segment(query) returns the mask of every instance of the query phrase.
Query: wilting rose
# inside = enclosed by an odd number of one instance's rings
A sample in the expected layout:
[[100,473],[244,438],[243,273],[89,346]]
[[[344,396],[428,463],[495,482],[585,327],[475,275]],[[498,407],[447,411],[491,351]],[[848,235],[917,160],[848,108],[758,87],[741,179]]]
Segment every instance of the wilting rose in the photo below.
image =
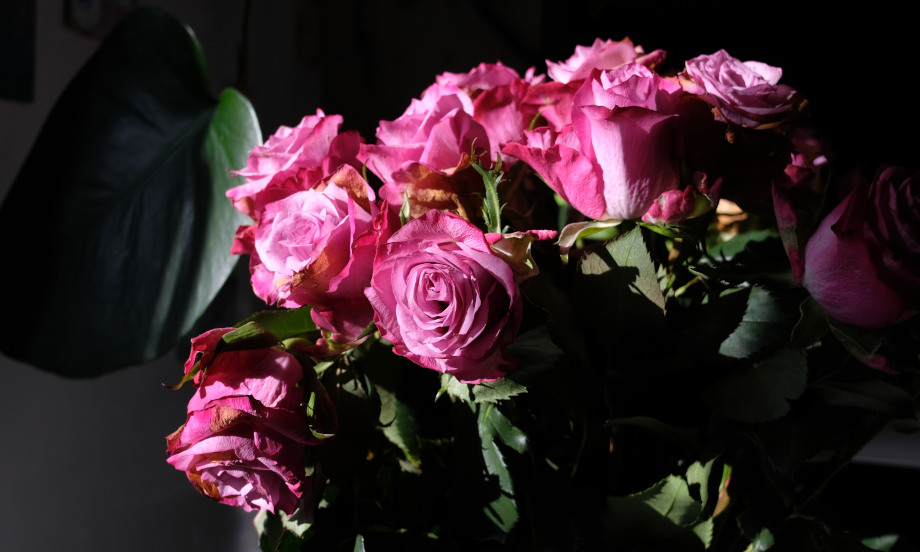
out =
[[424,367],[453,375],[462,382],[475,383],[500,379],[515,363],[504,355],[504,350],[515,338],[522,317],[522,302],[512,268],[493,252],[483,232],[467,221],[453,214],[430,210],[422,217],[409,222],[378,248],[371,285],[366,292],[375,312],[374,320],[383,338],[393,343],[393,351]]
[[221,503],[241,507],[247,511],[262,510],[293,512],[309,483],[305,472],[303,455],[306,445],[318,443],[302,405],[306,388],[324,395],[317,403],[330,404],[312,369],[306,371],[295,357],[275,347],[231,351],[216,353],[215,349],[223,336],[235,329],[219,328],[192,339],[192,351],[186,366],[187,373],[198,363],[204,367],[195,377],[196,392],[189,402],[186,422],[167,438],[168,462],[186,473],[189,480],[201,493]]
[[471,166],[471,154],[483,155],[490,151],[489,137],[482,125],[473,120],[472,100],[463,90],[452,84],[434,84],[427,89],[420,99],[414,99],[404,114],[394,121],[381,121],[376,133],[377,143],[362,146],[359,159],[384,182],[378,195],[392,207],[397,208],[403,204],[405,195],[409,197],[413,217],[419,216],[430,208],[455,210],[469,216],[477,211],[481,203],[474,194],[482,189],[482,180]]
[[265,301],[290,308],[312,305],[312,316],[317,325],[333,334],[333,340],[345,342],[354,340],[372,320],[372,311],[362,291],[370,279],[376,243],[379,237],[374,229],[374,218],[378,212],[373,190],[352,166],[346,166],[314,188],[298,192],[264,206],[261,212],[261,220],[254,230],[250,268],[254,293]]
[[815,299],[833,318],[846,323],[869,328],[881,328],[904,320],[920,311],[920,173],[911,174],[903,168],[893,167],[882,169],[870,184],[860,184],[824,219],[806,245],[803,284]]
[[344,119],[339,115],[326,116],[321,109],[315,115],[307,116],[295,127],[282,126],[262,145],[253,148],[246,167],[233,173],[245,178],[247,182],[228,191],[226,195],[231,198],[236,209],[257,221],[261,206],[301,190],[310,189],[324,178],[332,174],[344,163],[357,168],[361,167],[357,157],[362,139],[356,131],[349,131],[341,134],[337,133]]
[[686,89],[715,107],[715,118],[747,127],[756,127],[781,123],[797,113],[803,100],[793,87],[777,83],[782,75],[782,69],[761,62],[751,61],[742,62],[728,54],[724,49],[710,55],[702,55],[687,61],[684,73]]

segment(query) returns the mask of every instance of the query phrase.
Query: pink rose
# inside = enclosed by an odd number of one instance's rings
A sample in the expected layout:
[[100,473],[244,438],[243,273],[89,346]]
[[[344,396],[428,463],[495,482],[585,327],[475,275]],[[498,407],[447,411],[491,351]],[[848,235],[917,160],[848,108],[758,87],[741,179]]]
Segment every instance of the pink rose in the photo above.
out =
[[674,81],[662,78],[656,73],[634,60],[611,70],[600,71],[594,78],[586,80],[573,97],[573,106],[598,105],[612,109],[616,107],[640,107],[665,113],[674,113],[678,97],[682,91],[680,84]]
[[609,108],[588,104],[572,110],[573,124],[558,133],[546,126],[526,133],[522,143],[509,143],[502,148],[502,152],[516,157],[529,165],[564,199],[581,213],[595,220],[616,220],[639,219],[663,192],[679,188],[679,176],[674,149],[674,116],[639,107]]
[[688,186],[682,190],[670,190],[665,192],[657,198],[641,220],[648,223],[660,225],[674,224],[700,215],[708,211],[712,206],[712,199],[701,193],[693,186]]
[[462,382],[475,383],[500,379],[515,364],[502,353],[515,337],[521,321],[522,304],[513,269],[493,252],[483,232],[467,221],[453,214],[430,209],[423,217],[410,221],[378,248],[371,284],[366,293],[375,311],[374,320],[383,338],[393,343],[393,351],[424,367],[453,375]]
[[477,182],[478,174],[470,167],[471,153],[482,155],[490,151],[489,138],[483,126],[472,119],[473,107],[471,98],[457,86],[450,84],[440,85],[434,84],[425,91],[421,99],[413,100],[406,112],[394,121],[381,121],[377,131],[377,143],[362,146],[359,159],[384,182],[378,195],[391,206],[398,209],[407,194],[413,207],[424,206],[413,213],[414,218],[430,208],[475,212],[477,204],[473,192],[481,189],[481,178],[478,179],[479,188],[470,188]]
[[250,268],[254,293],[265,301],[289,308],[312,305],[312,317],[318,326],[332,333],[335,341],[352,342],[372,320],[372,311],[363,294],[363,288],[369,283],[378,235],[374,227],[374,219],[378,212],[373,190],[353,167],[345,165],[314,188],[297,192],[264,206],[254,232]]
[[276,347],[216,352],[222,337],[235,329],[222,328],[209,331],[192,340],[192,351],[186,366],[187,373],[197,361],[202,367],[195,377],[196,392],[189,402],[186,423],[167,437],[168,462],[186,473],[189,480],[201,493],[221,503],[241,507],[247,511],[262,510],[293,512],[298,506],[301,495],[309,484],[305,471],[303,458],[305,446],[319,442],[311,432],[310,423],[301,404],[305,397],[305,389],[322,394],[319,403],[329,406],[328,397],[312,370],[305,370],[295,357]]
[[260,209],[266,204],[301,190],[310,189],[323,179],[334,173],[343,163],[358,168],[362,166],[356,159],[363,139],[354,131],[338,134],[343,118],[339,115],[326,116],[320,109],[315,116],[306,116],[296,128],[282,126],[263,145],[255,147],[249,157],[245,168],[234,173],[245,178],[247,183],[229,190],[226,194],[238,210],[256,220]]
[[548,76],[556,82],[565,83],[588,78],[594,70],[606,70],[615,68],[634,60],[639,59],[645,65],[653,66],[663,60],[665,53],[661,49],[646,55],[641,47],[635,46],[629,38],[625,38],[621,41],[602,40],[598,37],[591,46],[576,46],[574,54],[564,62],[553,62],[546,60]]
[[674,109],[680,90],[679,85],[662,78],[639,63],[629,62],[613,70],[594,73],[591,79],[585,80],[573,97],[572,124],[558,132],[546,127],[527,132],[522,142],[505,144],[501,151],[527,163],[564,199],[582,214],[599,221],[634,219],[641,218],[663,192],[677,189],[680,182],[676,159],[676,116]]
[[687,91],[700,97],[714,107],[715,117],[719,120],[731,122],[746,127],[757,127],[779,124],[798,112],[802,99],[793,88],[777,83],[782,75],[782,69],[760,62],[752,61],[742,62],[731,56],[723,49],[711,55],[701,55],[686,62],[684,74]]
[[882,169],[871,184],[863,183],[853,190],[821,223],[806,245],[802,284],[830,316],[842,322],[868,328],[879,328],[900,322],[920,312],[920,201],[920,173],[912,174],[900,167]]
[[[500,143],[518,140],[539,113],[538,107],[525,102],[530,87],[541,82],[545,76],[534,77],[533,67],[522,77],[514,70],[498,62],[494,64],[482,63],[468,73],[444,73],[438,76],[436,81],[439,86],[453,85],[462,89],[472,100],[473,109],[471,113],[473,120],[482,125],[488,135],[491,148],[489,161],[496,162]],[[505,166],[514,160],[504,159]]]

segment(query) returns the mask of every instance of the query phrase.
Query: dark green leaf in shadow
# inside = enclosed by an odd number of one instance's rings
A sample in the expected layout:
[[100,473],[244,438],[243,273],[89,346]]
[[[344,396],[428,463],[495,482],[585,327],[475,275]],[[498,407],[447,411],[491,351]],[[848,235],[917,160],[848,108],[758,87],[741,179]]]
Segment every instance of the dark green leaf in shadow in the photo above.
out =
[[[644,334],[651,328],[659,328],[664,326],[665,300],[657,277],[657,273],[640,229],[634,228],[587,255],[579,263],[579,272],[575,288],[576,304],[584,306],[581,315],[587,326],[596,335],[602,335],[608,338],[619,335],[623,332]],[[608,339],[607,347],[615,347],[614,342]]]
[[760,287],[754,286],[750,291],[745,312],[739,325],[722,343],[719,350],[720,354],[734,358],[747,358],[762,350],[766,347],[788,338],[789,332],[787,328],[789,318],[771,293]]
[[419,425],[410,406],[399,400],[396,393],[378,385],[377,390],[380,400],[380,415],[379,419],[384,434],[390,442],[399,447],[405,457],[405,462],[399,461],[403,470],[419,474],[421,465],[421,449],[418,435]]
[[236,183],[228,170],[244,166],[249,150],[262,138],[250,103],[236,91],[226,90],[217,103],[211,96],[199,44],[186,25],[155,9],[140,9],[125,17],[71,82],[51,112],[0,211],[0,231],[12,237],[7,253],[23,270],[6,272],[7,284],[20,292],[5,295],[2,310],[16,322],[0,335],[0,350],[10,356],[64,376],[92,376],[148,361],[170,349],[187,334],[229,276],[237,259],[228,252],[236,229],[244,220],[223,194]]
[[696,534],[691,526],[684,526],[677,523],[667,515],[658,510],[641,496],[632,496],[623,497],[607,497],[606,539],[609,550],[629,550],[633,549],[652,550],[705,550],[703,540]]
[[500,441],[520,454],[527,449],[527,436],[518,428],[492,404],[486,403],[478,406],[478,423],[483,457],[486,470],[489,474],[497,479],[500,490],[499,496],[487,505],[484,512],[489,519],[500,529],[506,533],[512,529],[519,519],[518,506],[516,501],[511,473],[498,442]]
[[765,422],[781,417],[789,411],[790,405],[788,401],[799,397],[805,389],[807,381],[807,366],[804,353],[788,349],[784,349],[752,365],[739,365],[707,391],[705,399],[713,408],[739,421],[751,423]]

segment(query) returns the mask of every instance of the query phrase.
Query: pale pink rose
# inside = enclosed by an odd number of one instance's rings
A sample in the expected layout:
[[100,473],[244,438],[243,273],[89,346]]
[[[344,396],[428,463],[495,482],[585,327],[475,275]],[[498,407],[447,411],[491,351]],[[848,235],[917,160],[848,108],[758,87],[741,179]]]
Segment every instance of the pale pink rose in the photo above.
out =
[[[195,377],[196,391],[189,403],[186,423],[167,437],[167,462],[186,473],[189,480],[201,493],[221,503],[241,507],[247,511],[260,510],[292,512],[297,508],[302,494],[309,484],[303,461],[305,446],[319,442],[311,431],[311,423],[301,405],[306,389],[319,394],[316,404],[332,406],[313,369],[305,371],[295,357],[275,347],[217,352],[216,348],[222,336],[234,329],[220,327],[192,340],[193,346],[186,368],[187,373],[197,361],[202,367]],[[314,432],[330,432],[334,423],[332,415],[314,425]]]
[[641,47],[635,46],[629,38],[625,38],[621,41],[605,40],[597,38],[591,46],[576,46],[574,54],[564,62],[553,62],[546,60],[548,76],[556,82],[565,83],[588,78],[594,70],[608,70],[638,59],[646,65],[653,66],[663,60],[665,52],[661,50],[657,50],[650,54],[645,54]]
[[635,106],[665,113],[674,113],[677,100],[682,91],[680,84],[672,80],[663,78],[640,63],[633,61],[613,69],[600,72],[593,78],[585,80],[573,97],[573,106],[597,105],[609,108]]
[[487,63],[482,63],[467,73],[458,73],[444,72],[436,77],[436,84],[440,86],[452,85],[464,90],[471,97],[475,96],[476,91],[487,90],[501,86],[506,86],[521,79],[517,71],[501,63],[501,61],[493,64]]
[[345,165],[314,188],[297,192],[264,206],[253,236],[254,243],[250,263],[253,289],[258,296],[267,302],[290,308],[312,305],[312,316],[317,325],[332,333],[335,341],[349,342],[356,338],[371,321],[372,311],[363,294],[371,274],[376,243],[379,238],[374,226],[374,219],[379,210],[373,190],[353,167]]
[[233,173],[245,178],[247,182],[228,191],[226,195],[231,198],[236,209],[255,220],[262,206],[298,191],[311,188],[345,164],[360,168],[357,158],[362,140],[358,132],[350,131],[341,134],[337,133],[344,119],[339,115],[326,116],[320,109],[316,115],[307,116],[294,128],[282,126],[262,145],[255,147],[249,156],[246,167]]
[[393,343],[393,351],[424,367],[453,375],[462,382],[475,383],[500,379],[515,365],[503,350],[515,339],[522,317],[522,301],[512,268],[494,253],[482,231],[459,216],[431,209],[424,216],[409,222],[379,246],[370,287],[365,291],[375,311],[374,320],[383,338]]
[[900,322],[920,312],[920,173],[913,174],[899,167],[881,169],[870,185],[864,182],[853,190],[821,223],[806,245],[802,284],[831,317],[845,323],[868,328],[879,328]]
[[572,114],[573,124],[558,132],[546,127],[526,132],[523,142],[506,144],[501,151],[526,162],[566,201],[585,216],[597,220],[616,220],[639,219],[663,192],[678,188],[680,182],[674,143],[675,116],[639,107],[609,108],[593,105],[575,107]]
[[754,61],[742,62],[728,54],[724,49],[710,55],[701,55],[686,62],[683,82],[688,92],[697,95],[715,107],[714,112],[717,119],[748,127],[756,127],[779,124],[798,112],[802,99],[794,88],[778,83],[782,75],[781,68]]

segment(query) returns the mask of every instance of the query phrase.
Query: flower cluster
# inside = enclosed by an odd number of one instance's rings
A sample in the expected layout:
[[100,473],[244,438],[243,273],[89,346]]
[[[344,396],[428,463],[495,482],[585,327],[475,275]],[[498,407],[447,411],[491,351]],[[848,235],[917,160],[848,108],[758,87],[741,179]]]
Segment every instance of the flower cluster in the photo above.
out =
[[[895,373],[912,360],[891,343],[897,326],[914,322],[920,307],[920,236],[917,229],[920,175],[892,166],[854,185],[827,178],[834,153],[808,123],[805,99],[781,79],[782,69],[760,62],[738,60],[723,50],[674,65],[663,50],[646,51],[631,41],[598,40],[561,62],[547,62],[545,75],[485,62],[466,73],[443,73],[394,121],[381,121],[372,144],[353,131],[340,132],[343,117],[317,111],[292,128],[283,127],[252,152],[228,198],[251,222],[238,230],[232,253],[248,256],[253,292],[272,308],[238,330],[213,330],[194,340],[186,375],[198,386],[184,426],[168,438],[170,459],[201,492],[224,503],[288,514],[317,507],[306,503],[307,474],[322,462],[337,490],[353,484],[355,494],[370,488],[353,465],[397,455],[402,472],[418,475],[436,447],[463,441],[410,394],[424,391],[473,408],[475,454],[496,486],[482,492],[488,517],[505,539],[525,513],[516,507],[527,483],[546,483],[548,496],[598,499],[624,512],[638,488],[603,486],[616,478],[603,466],[594,474],[601,491],[573,475],[584,465],[602,465],[631,425],[694,437],[684,447],[700,452],[662,470],[693,464],[698,470],[660,485],[703,485],[684,501],[697,509],[672,537],[710,546],[715,519],[726,508],[732,464],[738,478],[745,476],[741,442],[769,447],[780,429],[763,423],[788,419],[813,375],[842,353],[864,369]],[[319,419],[312,396],[329,418],[358,419],[319,447],[334,425]],[[542,518],[579,514],[531,505],[527,514],[536,534]],[[608,542],[632,533],[611,513],[602,521]],[[506,456],[526,449],[546,460],[516,467]],[[712,462],[703,453],[722,453],[723,472],[712,471],[713,501],[706,501]],[[323,506],[351,511],[350,519],[366,515],[360,500]],[[739,424],[750,424],[758,438],[728,439]],[[428,512],[412,523],[450,530]],[[695,405],[698,399],[721,417],[710,420]],[[383,505],[393,496],[393,489],[366,501]],[[448,417],[453,424],[472,416],[468,408]],[[379,430],[390,450],[367,436]],[[245,327],[260,337],[235,339]],[[381,522],[369,514],[364,528]]]

